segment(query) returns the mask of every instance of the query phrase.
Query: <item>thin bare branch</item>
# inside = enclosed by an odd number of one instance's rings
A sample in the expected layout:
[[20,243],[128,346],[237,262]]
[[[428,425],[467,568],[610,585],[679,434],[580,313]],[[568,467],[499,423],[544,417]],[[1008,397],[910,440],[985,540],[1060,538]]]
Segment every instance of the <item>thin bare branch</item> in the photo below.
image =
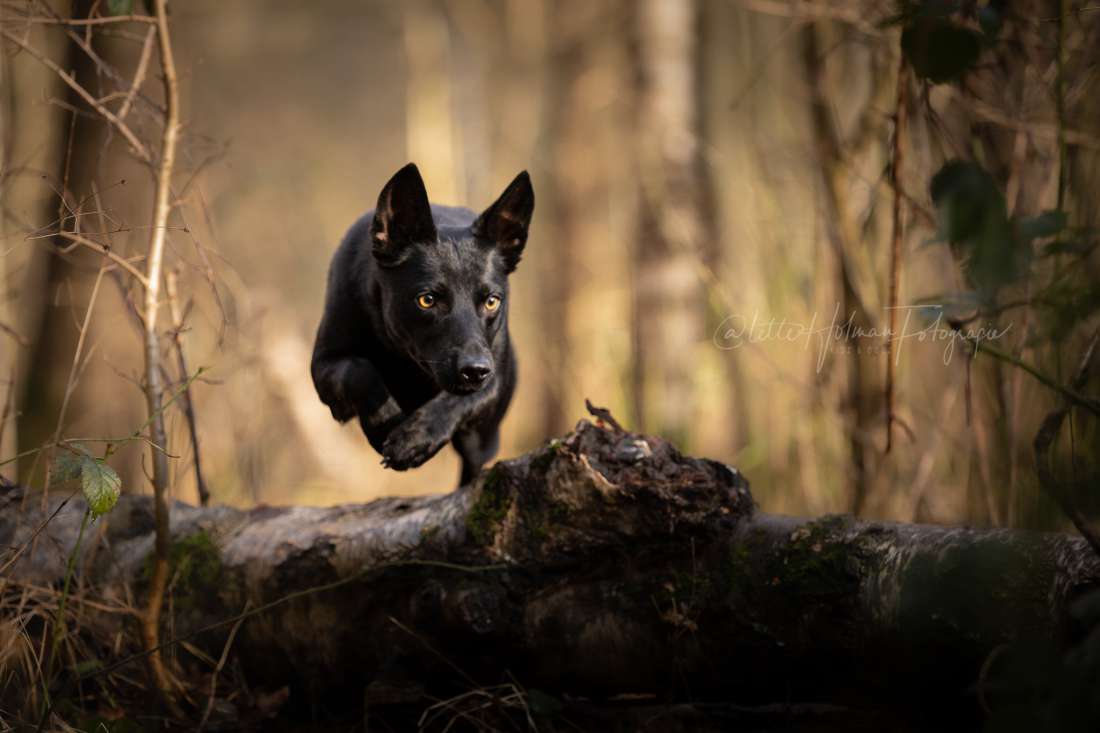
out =
[[896,338],[903,236],[904,232],[904,211],[902,206],[901,183],[905,149],[904,144],[907,120],[908,70],[904,54],[899,54],[893,154],[890,175],[893,191],[891,260],[889,290],[889,328],[887,338],[887,362],[885,396],[886,428],[887,432],[885,452],[889,454],[893,443],[894,410],[897,342]]
[[[186,314],[180,310],[177,284],[178,274],[173,270],[167,273],[166,282],[169,310],[172,321],[172,335],[177,357],[177,363],[181,379],[186,379],[189,371],[182,340],[182,332]],[[189,430],[193,450],[195,477],[201,506],[208,506],[210,496],[202,470],[200,446],[197,428],[197,421],[189,384],[185,388],[182,400],[182,406]]]
[[9,24],[25,23],[43,25],[88,26],[97,26],[132,22],[139,23],[155,24],[157,19],[153,16],[129,14],[130,15],[101,16],[89,18],[63,18],[41,17],[22,17],[16,16],[0,18],[0,24]]
[[6,334],[16,341],[20,346],[25,347],[29,345],[29,341],[11,326],[0,321],[0,331]]
[[[91,34],[93,29],[89,26],[85,28],[82,34],[71,28],[66,28],[66,34],[88,57],[96,67],[98,72],[110,78],[123,88],[127,86],[127,81],[113,65],[105,61],[94,48],[92,44]],[[131,88],[131,93],[139,99],[151,109],[164,114],[163,107],[147,97],[139,86]],[[46,14],[57,18],[61,17],[47,4],[39,0],[41,6]],[[149,30],[155,31],[155,25],[151,25]],[[106,32],[100,30],[101,34]],[[143,49],[143,54],[147,52]],[[120,118],[125,116],[120,114]]]
[[[14,406],[14,400],[17,383],[15,366],[13,365],[11,369],[3,403],[3,407],[0,411],[0,445],[3,445],[3,439],[9,419],[12,414]],[[4,477],[0,474],[0,482]]]
[[[124,269],[145,287],[147,283],[146,276],[129,261],[114,252],[108,247],[76,233],[62,230],[55,234],[69,240],[78,245],[86,247],[102,254]],[[62,253],[70,251],[66,249]]]
[[148,30],[145,38],[137,67],[131,84],[123,102],[119,109],[118,118],[124,120],[129,113],[135,94],[144,82],[156,32],[156,26],[151,26]]
[[984,353],[1021,369],[1049,388],[1059,393],[1068,401],[1091,412],[1095,415],[1100,416],[1100,400],[1080,393],[1078,389],[1060,384],[1025,361],[991,346],[985,342],[981,342],[963,335],[964,340],[973,345],[975,353]]
[[125,122],[100,103],[80,84],[68,73],[51,60],[40,53],[17,35],[6,29],[0,29],[0,35],[21,48],[52,71],[86,102],[119,131],[131,146],[137,156],[145,162],[151,162],[151,157],[146,147]]
[[[171,210],[171,193],[177,143],[180,129],[178,81],[167,20],[167,0],[156,0],[157,31],[166,105],[160,160],[157,169],[156,190],[147,261],[144,314],[145,388],[149,414],[152,419],[149,426],[150,440],[157,445],[167,445],[166,433],[161,404],[162,381],[160,345],[157,330],[159,297],[168,218]],[[154,560],[147,607],[142,622],[142,637],[150,668],[158,688],[170,706],[174,703],[174,688],[159,651],[159,621],[168,579],[168,562],[170,535],[170,521],[167,503],[168,467],[166,455],[158,452],[152,452],[156,534]]]
[[59,412],[53,440],[52,442],[56,444],[60,439],[69,402],[76,385],[78,370],[83,349],[91,323],[91,319],[98,296],[99,291],[105,271],[105,267],[101,266],[97,274],[81,326],[75,351],[70,371]]
[[1061,133],[1067,144],[1100,152],[1100,139],[1081,130],[1060,127],[1056,121],[1028,120],[1015,119],[991,104],[964,94],[946,85],[943,88],[962,104],[968,107],[981,118],[1005,128],[1029,133],[1041,137],[1058,140]]
[[843,7],[836,3],[825,3],[808,0],[734,0],[736,5],[750,11],[766,15],[789,18],[796,21],[808,23],[823,20],[831,20],[843,22],[856,28],[867,35],[876,36],[882,35],[883,31],[879,28],[867,17],[866,13],[855,7]]
[[[208,701],[203,715],[197,728],[197,733],[202,733],[205,728],[210,715],[214,707],[218,676],[224,668],[235,637],[246,617],[242,615],[233,626],[223,647],[222,653],[211,675]],[[251,608],[251,601],[247,601],[242,613],[246,613]]]
[[[1100,538],[1077,508],[1067,491],[1059,486],[1050,467],[1049,450],[1073,404],[1067,398],[1060,407],[1049,413],[1042,423],[1033,443],[1036,460],[1036,469],[1041,488],[1056,502],[1096,553],[1100,557]],[[1080,391],[1086,384],[1090,367],[1100,338],[1100,327],[1093,334],[1084,352],[1071,384],[1072,389]]]

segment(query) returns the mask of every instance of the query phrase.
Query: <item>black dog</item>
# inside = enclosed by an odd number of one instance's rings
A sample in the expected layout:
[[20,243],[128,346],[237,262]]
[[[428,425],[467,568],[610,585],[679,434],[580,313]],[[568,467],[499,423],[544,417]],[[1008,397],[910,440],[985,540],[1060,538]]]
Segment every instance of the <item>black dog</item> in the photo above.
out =
[[419,170],[411,163],[396,173],[381,191],[376,209],[368,212],[352,226],[336,252],[330,268],[325,307],[313,353],[311,371],[317,393],[341,423],[357,416],[370,444],[383,455],[383,464],[398,471],[422,465],[450,440],[462,459],[461,485],[468,483],[499,448],[499,427],[516,385],[516,365],[508,334],[508,276],[516,267],[523,251],[534,206],[534,194],[527,172],[520,173],[495,203],[479,216],[467,209],[430,204]]

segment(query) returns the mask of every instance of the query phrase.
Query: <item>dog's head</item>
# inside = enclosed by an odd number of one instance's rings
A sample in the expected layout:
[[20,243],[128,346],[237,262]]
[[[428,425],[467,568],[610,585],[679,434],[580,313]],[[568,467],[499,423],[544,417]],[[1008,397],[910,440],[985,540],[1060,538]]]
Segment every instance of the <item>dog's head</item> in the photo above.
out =
[[516,267],[523,251],[534,206],[534,193],[527,172],[520,173],[493,204],[477,217],[463,210],[439,208],[438,221],[433,214],[422,178],[413,163],[399,170],[382,189],[370,230],[383,323],[389,339],[432,376],[440,388],[455,393],[474,392],[489,384],[497,366],[494,355],[502,352],[493,348],[506,328],[508,305],[508,276]]

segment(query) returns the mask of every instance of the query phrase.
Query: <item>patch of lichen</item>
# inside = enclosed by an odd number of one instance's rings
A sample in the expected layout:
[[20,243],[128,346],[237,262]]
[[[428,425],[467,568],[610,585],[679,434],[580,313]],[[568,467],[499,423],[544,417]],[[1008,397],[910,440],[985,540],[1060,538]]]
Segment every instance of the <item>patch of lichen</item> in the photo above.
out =
[[853,553],[856,549],[842,539],[842,535],[851,519],[842,515],[830,515],[804,525],[792,533],[791,540],[782,556],[781,582],[794,583],[804,592],[816,595],[829,595],[847,591],[847,587],[853,576],[849,564],[854,559]]
[[[185,610],[198,606],[202,599],[211,597],[222,572],[220,553],[214,538],[208,531],[201,529],[193,533],[174,540],[169,546],[169,576],[171,580],[174,603],[177,608]],[[152,576],[154,556],[151,552],[146,560],[143,572],[143,581],[148,582]]]
[[772,597],[770,590],[788,590],[803,598],[825,599],[846,597],[852,594],[852,584],[859,581],[852,563],[858,562],[861,553],[858,538],[850,542],[844,535],[851,518],[841,516],[827,516],[797,527],[784,542],[770,537],[767,532],[757,529],[731,548],[726,577],[720,579],[733,597],[740,600],[739,607],[755,607],[755,602]]
[[552,439],[544,448],[536,453],[530,460],[530,466],[533,471],[540,473],[544,472],[549,469],[550,465],[558,454],[561,444],[560,439]]
[[466,516],[466,526],[468,534],[477,545],[489,545],[496,531],[506,516],[512,504],[512,498],[509,494],[507,481],[505,477],[506,469],[500,463],[491,469],[483,480],[479,494]]

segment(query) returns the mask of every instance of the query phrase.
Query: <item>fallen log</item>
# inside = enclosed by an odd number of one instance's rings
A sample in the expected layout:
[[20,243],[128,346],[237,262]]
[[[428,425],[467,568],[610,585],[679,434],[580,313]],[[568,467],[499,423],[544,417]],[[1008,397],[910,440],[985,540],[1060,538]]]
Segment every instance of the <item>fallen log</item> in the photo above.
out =
[[[516,691],[529,709],[604,705],[655,709],[727,721],[739,711],[834,714],[838,707],[904,709],[919,716],[929,705],[973,717],[997,695],[981,688],[1000,649],[1022,640],[1059,644],[1079,633],[1069,608],[1100,584],[1100,564],[1082,539],[1060,534],[856,521],[846,516],[803,519],[756,512],[747,482],[736,470],[716,462],[683,456],[666,441],[584,421],[570,434],[520,458],[496,464],[469,488],[441,496],[383,499],[362,505],[327,507],[196,508],[177,502],[172,508],[171,628],[161,638],[185,638],[216,660],[245,611],[232,646],[233,662],[254,688],[290,687],[292,700],[432,711],[432,702],[470,690]],[[146,582],[154,525],[149,497],[127,496],[88,532],[76,564],[82,585],[104,599],[140,596]],[[0,546],[26,548],[2,583],[60,585],[85,507],[74,498],[30,541],[60,496],[43,508],[12,491],[1,501]],[[83,623],[121,623],[115,616]]]

